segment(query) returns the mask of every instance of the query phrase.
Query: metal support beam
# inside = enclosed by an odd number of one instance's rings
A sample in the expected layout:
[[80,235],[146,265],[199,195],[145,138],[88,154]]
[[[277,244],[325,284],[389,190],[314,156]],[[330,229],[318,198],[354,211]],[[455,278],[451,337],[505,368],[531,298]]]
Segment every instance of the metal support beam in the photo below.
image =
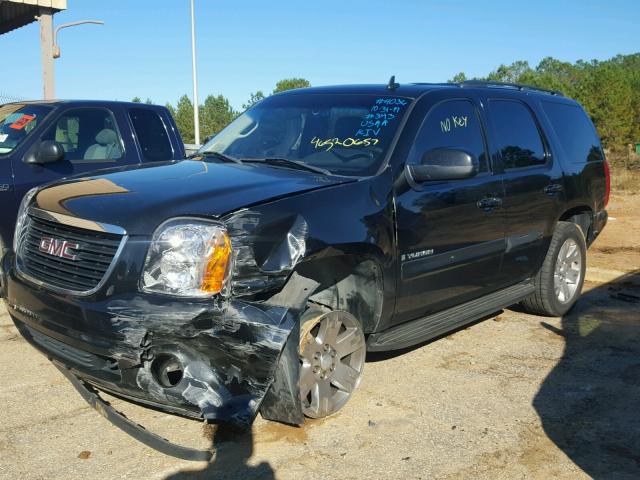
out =
[[38,19],[40,27],[40,42],[42,69],[43,91],[43,99],[55,99],[55,79],[53,49],[53,10],[49,8],[41,8]]
[[197,82],[196,59],[195,27],[194,0],[191,0],[191,29],[192,51],[192,65],[193,87],[194,124],[195,136],[195,144],[200,146],[199,117],[199,110],[198,97]]

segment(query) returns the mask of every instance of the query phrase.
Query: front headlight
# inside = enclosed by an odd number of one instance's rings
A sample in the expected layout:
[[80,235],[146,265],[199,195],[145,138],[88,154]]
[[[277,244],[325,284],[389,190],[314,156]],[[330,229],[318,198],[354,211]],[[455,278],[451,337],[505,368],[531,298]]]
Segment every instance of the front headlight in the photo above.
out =
[[39,191],[39,187],[36,187],[29,190],[24,196],[21,202],[18,212],[15,227],[13,241],[13,251],[17,254],[18,247],[20,244],[20,240],[24,230],[25,224],[27,217],[27,211],[28,207],[36,193]]
[[228,294],[233,261],[233,254],[229,237],[224,226],[203,220],[182,218],[169,221],[160,226],[155,232],[148,251],[142,277],[142,290],[149,292],[188,297],[206,297],[217,293]]

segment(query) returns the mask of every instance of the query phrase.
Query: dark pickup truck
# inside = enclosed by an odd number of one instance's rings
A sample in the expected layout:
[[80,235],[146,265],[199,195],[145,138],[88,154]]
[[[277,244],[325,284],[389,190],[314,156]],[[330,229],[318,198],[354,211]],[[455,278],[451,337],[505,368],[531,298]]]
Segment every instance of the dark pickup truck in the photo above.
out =
[[136,103],[108,101],[90,101],[56,100],[19,102],[0,105],[0,222],[0,253],[11,246],[18,205],[26,192],[35,186],[46,184],[59,179],[104,168],[137,164],[160,160],[183,159],[185,155],[183,143],[172,116],[165,107]]
[[609,190],[609,171],[594,127],[581,106],[558,93],[519,85],[478,83],[397,85],[393,80],[387,85],[361,85],[302,89],[271,96],[245,112],[209,142],[191,159],[96,173],[33,190],[23,199],[16,227],[16,249],[2,260],[3,295],[9,312],[22,335],[59,367],[84,397],[115,424],[156,448],[188,459],[208,456],[172,446],[133,424],[100,399],[100,390],[155,408],[200,419],[250,424],[259,410],[266,418],[294,424],[333,414],[345,404],[361,380],[366,351],[401,349],[428,340],[516,303],[537,314],[559,316],[567,312],[580,297],[586,266],[586,249],[604,228]]

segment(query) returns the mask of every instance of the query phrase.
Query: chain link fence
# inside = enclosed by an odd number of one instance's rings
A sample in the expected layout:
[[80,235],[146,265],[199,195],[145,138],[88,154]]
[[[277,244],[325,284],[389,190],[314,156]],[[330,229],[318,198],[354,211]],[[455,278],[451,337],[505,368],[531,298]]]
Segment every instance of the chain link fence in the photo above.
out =
[[0,104],[3,104],[12,102],[21,101],[25,100],[25,98],[20,96],[14,95],[4,92],[0,91]]

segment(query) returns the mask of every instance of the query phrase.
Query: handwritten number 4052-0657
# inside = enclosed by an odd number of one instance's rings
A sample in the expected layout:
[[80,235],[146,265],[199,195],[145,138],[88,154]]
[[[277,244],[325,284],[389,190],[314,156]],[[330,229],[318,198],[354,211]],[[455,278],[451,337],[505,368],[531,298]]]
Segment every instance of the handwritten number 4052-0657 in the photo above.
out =
[[466,128],[468,124],[468,116],[456,116],[452,115],[452,116],[446,118],[440,122],[440,127],[443,132],[450,132],[453,128],[454,130],[460,128]]

